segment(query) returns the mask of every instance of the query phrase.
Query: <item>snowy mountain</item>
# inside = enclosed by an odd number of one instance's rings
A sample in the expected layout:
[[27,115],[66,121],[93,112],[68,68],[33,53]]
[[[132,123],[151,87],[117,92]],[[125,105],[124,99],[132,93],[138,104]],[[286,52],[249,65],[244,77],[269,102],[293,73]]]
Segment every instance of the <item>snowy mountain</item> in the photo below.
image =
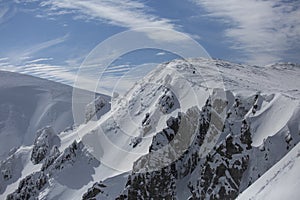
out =
[[11,149],[20,147],[22,145],[29,145],[33,143],[35,136],[35,132],[39,129],[47,125],[51,125],[57,132],[60,132],[67,127],[73,125],[73,119],[71,109],[71,102],[72,88],[61,84],[15,73],[0,71],[0,108],[1,112],[0,119],[0,158],[2,159],[6,157]]
[[[35,165],[41,158],[43,150],[47,157],[50,151],[46,149],[55,146],[61,146],[60,138],[57,134],[65,130],[72,129],[74,125],[72,111],[72,96],[73,88],[69,86],[54,82],[26,75],[4,71],[0,71],[0,161],[0,165],[2,176],[0,176],[0,195],[3,196],[3,192],[24,176],[31,173],[34,168],[31,164],[30,158]],[[90,92],[82,90],[82,95],[90,94]],[[109,102],[109,97],[102,95],[103,99]],[[36,158],[31,157],[31,154],[36,155]]]
[[299,180],[300,180],[299,174],[300,160],[299,162],[300,152],[300,144],[297,144],[294,148],[269,170],[259,179],[252,185],[241,194],[237,199],[272,199],[276,200],[283,199],[299,199],[299,193],[297,190],[300,184]]
[[[123,96],[116,96],[111,99],[111,109],[108,113],[108,100],[102,97],[87,106],[85,123],[65,131],[55,128],[55,123],[43,125],[31,139],[31,143],[25,143],[13,151],[1,163],[0,198],[16,199],[152,199],[235,199],[241,193],[240,199],[247,199],[258,194],[267,199],[271,183],[278,188],[276,197],[284,195],[285,191],[280,192],[281,179],[285,184],[298,178],[290,175],[296,170],[293,164],[286,168],[288,162],[297,163],[297,153],[295,149],[300,139],[300,80],[300,65],[279,63],[263,67],[242,65],[219,60],[191,59],[186,61],[178,60],[162,64],[137,83]],[[98,112],[101,116],[95,121],[89,119]],[[294,178],[283,177],[285,173]],[[295,192],[291,197],[297,196]]]

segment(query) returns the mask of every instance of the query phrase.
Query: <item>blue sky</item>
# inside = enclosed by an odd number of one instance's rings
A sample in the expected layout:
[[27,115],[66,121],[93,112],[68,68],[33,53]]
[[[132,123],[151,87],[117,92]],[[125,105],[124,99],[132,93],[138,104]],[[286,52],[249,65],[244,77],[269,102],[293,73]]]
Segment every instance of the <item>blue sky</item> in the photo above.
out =
[[[211,57],[237,62],[261,65],[283,61],[300,62],[300,6],[299,1],[275,0],[225,0],[125,0],[121,1],[103,0],[0,0],[0,69],[25,73],[66,83],[72,84],[79,66],[91,50],[98,44],[113,35],[129,29],[134,29],[144,27],[160,27],[182,32],[190,36],[204,47]],[[149,63],[160,63],[177,57],[169,53],[162,53],[158,50],[147,50],[128,54],[112,64],[119,69],[117,73],[107,73],[106,75],[112,79],[128,72],[131,68]],[[158,42],[164,38],[157,37]],[[154,64],[146,66],[147,69]],[[141,78],[137,76],[134,80]]]

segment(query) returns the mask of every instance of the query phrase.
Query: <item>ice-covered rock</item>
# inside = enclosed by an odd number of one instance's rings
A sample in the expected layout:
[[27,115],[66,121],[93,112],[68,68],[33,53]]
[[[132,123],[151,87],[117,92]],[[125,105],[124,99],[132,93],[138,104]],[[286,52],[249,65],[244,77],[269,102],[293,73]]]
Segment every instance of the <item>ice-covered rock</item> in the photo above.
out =
[[103,188],[108,187],[101,181],[96,183],[91,187],[93,188],[89,188],[89,190],[83,195],[82,199],[85,200],[90,200],[94,198],[100,193],[100,194],[104,192],[103,189]]
[[94,116],[98,116],[97,117],[101,116],[105,113],[109,111],[110,107],[110,103],[109,103],[108,99],[101,96],[98,96],[95,100],[87,105],[85,111],[85,122],[87,122],[91,120]]
[[49,166],[51,166],[61,153],[60,152],[57,146],[53,146],[51,150],[49,155],[44,159],[43,164],[41,169],[42,171],[46,170]]
[[164,93],[160,98],[158,104],[160,106],[160,110],[164,113],[170,113],[176,109],[178,109],[180,106],[178,100],[173,92],[168,89],[165,89]]
[[[18,188],[12,193],[7,196],[7,199],[11,200],[28,199],[37,199],[40,194],[43,190],[47,184],[56,179],[66,170],[72,168],[76,164],[81,166],[86,169],[92,168],[99,165],[99,161],[95,160],[93,156],[88,153],[84,148],[83,142],[79,142],[74,141],[71,145],[69,145],[61,154],[57,146],[53,146],[50,152],[43,161],[43,164],[40,171],[38,171],[31,173],[24,178],[20,180]],[[6,169],[12,169],[7,167]],[[87,173],[83,171],[82,173]]]
[[37,131],[36,138],[34,142],[34,146],[32,150],[31,159],[31,161],[35,164],[37,164],[41,162],[44,158],[48,156],[53,146],[55,145],[59,146],[60,144],[60,138],[57,136],[52,127],[47,126],[47,127],[41,129]]
[[48,176],[48,175],[41,171],[40,172],[36,172],[32,174],[31,174],[20,181],[18,188],[15,192],[12,193],[7,196],[7,200],[33,199],[37,199],[38,196],[40,191],[43,189],[48,182],[49,177]]

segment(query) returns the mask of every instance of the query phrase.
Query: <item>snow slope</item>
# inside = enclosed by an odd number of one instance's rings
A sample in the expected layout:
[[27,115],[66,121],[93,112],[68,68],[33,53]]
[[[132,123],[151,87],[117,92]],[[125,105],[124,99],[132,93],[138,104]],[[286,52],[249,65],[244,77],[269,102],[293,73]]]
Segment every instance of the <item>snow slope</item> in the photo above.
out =
[[[31,156],[35,139],[39,129],[47,126],[51,127],[53,134],[58,134],[64,130],[72,129],[73,125],[72,102],[72,96],[73,88],[66,85],[26,75],[4,71],[0,71],[0,165],[3,176],[6,180],[0,179],[0,199],[4,198],[7,194],[12,193],[18,185],[18,181],[35,171],[39,171],[41,166],[32,164]],[[101,97],[108,102],[110,97],[103,95]],[[87,91],[81,90],[83,96],[91,93]],[[46,140],[42,139],[39,143],[43,143]],[[106,106],[106,113],[108,107]]]
[[46,125],[50,125],[58,132],[73,124],[73,121],[71,109],[71,96],[72,88],[61,84],[21,74],[1,71],[0,74],[0,107],[1,111],[0,120],[0,160],[5,157],[12,148],[17,148],[22,145],[29,145],[33,143],[36,131]]
[[277,163],[260,178],[242,193],[238,196],[238,200],[272,199],[273,200],[289,199],[291,200],[299,198],[300,176],[299,170],[300,166],[300,144],[298,144],[286,155]]
[[[300,66],[292,64],[276,64],[264,67],[241,65],[219,60],[191,59],[187,61],[177,60],[162,64],[137,83],[123,96],[115,96],[112,100],[111,110],[96,121],[88,121],[93,110],[87,107],[86,122],[71,130],[62,132],[55,130],[60,139],[60,143],[45,150],[46,153],[42,160],[38,159],[39,164],[34,165],[30,160],[30,153],[38,147],[32,145],[35,138],[34,134],[25,154],[20,154],[20,149],[10,154],[16,159],[23,155],[24,161],[20,169],[14,169],[17,174],[21,174],[20,179],[10,178],[0,198],[12,193],[11,197],[28,194],[41,199],[72,199],[91,198],[106,199],[125,198],[127,194],[144,195],[154,195],[153,191],[158,191],[166,197],[175,196],[179,198],[199,197],[204,190],[212,197],[217,197],[226,185],[226,197],[233,197],[246,188],[276,163],[300,141],[299,125],[300,73]],[[174,146],[177,141],[185,142],[179,154],[174,153],[175,157],[169,157],[161,152],[174,136]],[[145,175],[136,173],[145,166],[152,170],[151,164],[161,162],[164,172],[151,172]],[[43,182],[36,188],[31,185],[19,184],[21,179]],[[220,175],[207,178],[202,174],[209,174],[210,169],[225,172]],[[156,185],[162,188],[146,188],[145,183]],[[142,162],[147,156],[154,159],[149,162]],[[95,100],[100,103],[95,109],[102,108],[102,100]],[[209,120],[213,121],[212,129],[208,129]],[[177,123],[184,123],[182,128],[177,129]],[[205,184],[199,187],[203,179]],[[185,134],[191,137],[184,138]],[[25,170],[31,167],[32,171]],[[218,67],[219,74],[215,72]]]
[[[22,145],[29,145],[33,144],[36,131],[41,128],[48,125],[52,127],[57,132],[61,132],[66,128],[73,125],[72,107],[72,87],[62,84],[26,75],[22,75],[17,73],[13,73],[4,71],[0,71],[0,153],[0,160],[6,157],[12,148],[17,148]],[[85,91],[82,92],[84,96]]]
[[[222,87],[211,66],[217,66],[224,81],[224,89],[231,91],[231,95],[226,92],[231,117],[229,117],[224,131],[219,140],[221,144],[229,133],[239,138],[245,120],[251,134],[251,149],[247,150],[239,139],[235,139],[232,145],[242,146],[244,150],[233,161],[240,163],[242,159],[249,160],[241,162],[248,167],[240,171],[235,171],[228,166],[232,173],[243,173],[238,176],[238,181],[226,192],[236,192],[243,191],[249,184],[257,179],[286,154],[299,140],[299,93],[300,83],[298,79],[300,72],[299,66],[291,64],[280,64],[261,67],[240,65],[218,60],[193,59],[188,62],[177,60],[159,66],[144,79],[136,84],[123,99],[117,101],[114,105],[108,120],[99,122],[103,127],[100,131],[100,136],[107,135],[106,142],[110,142],[110,146],[117,144],[115,149],[101,144],[104,148],[100,150],[103,156],[95,155],[105,162],[101,162],[124,171],[129,170],[132,162],[142,155],[131,155],[137,148],[138,152],[150,152],[149,137],[140,134],[147,130],[146,135],[158,135],[166,126],[166,120],[171,116],[176,117],[179,110],[184,113],[193,106],[202,109],[209,95],[209,91],[214,88]],[[173,194],[179,193],[178,197],[188,198],[192,192],[197,193],[197,184],[202,175],[195,172],[209,166],[199,164],[191,175],[175,180],[175,184],[179,187]],[[156,100],[164,93],[164,87],[170,88],[179,103],[178,108],[168,113],[161,114],[156,107],[160,102]],[[132,173],[129,183],[138,184],[137,180],[154,184],[161,181],[155,180],[163,175],[154,174],[147,177],[139,176]],[[140,188],[136,186],[127,186],[121,194],[128,197],[135,189],[140,195],[149,193],[142,184]],[[184,161],[178,164],[178,170],[186,170],[192,168],[186,168],[191,157],[187,156]],[[222,164],[217,156],[210,165],[217,170],[221,170]],[[134,140],[135,148],[130,149],[130,135],[142,139]],[[219,183],[225,184],[232,183],[231,175],[227,174],[228,182],[220,178]],[[163,137],[155,142],[150,138],[155,146],[165,142]],[[172,172],[164,181],[168,179],[170,184],[174,182]],[[166,188],[157,188],[161,196]],[[199,149],[191,147],[191,152],[199,151]],[[159,160],[164,160],[164,154],[160,154]],[[237,194],[233,193],[226,196],[231,198]],[[193,185],[192,189],[187,187],[189,182]],[[220,185],[215,194],[222,191]],[[134,165],[133,169],[144,165]],[[144,122],[148,122],[146,127],[143,127]],[[112,199],[117,197],[111,194]],[[201,162],[206,162],[204,157]],[[126,153],[120,150],[126,149]],[[172,192],[174,188],[168,188]],[[89,140],[85,143],[91,144]],[[211,180],[218,180],[217,177]],[[122,123],[122,119],[127,122]]]

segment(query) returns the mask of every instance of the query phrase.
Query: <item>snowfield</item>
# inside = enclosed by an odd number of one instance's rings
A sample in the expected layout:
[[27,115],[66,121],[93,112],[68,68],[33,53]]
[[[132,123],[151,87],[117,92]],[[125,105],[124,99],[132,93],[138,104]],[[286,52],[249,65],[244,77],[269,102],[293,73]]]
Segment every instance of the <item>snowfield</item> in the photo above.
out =
[[247,189],[236,199],[240,200],[249,199],[253,200],[260,199],[270,199],[274,200],[289,199],[299,199],[299,194],[298,189],[300,185],[300,175],[299,171],[300,163],[300,144],[298,144],[285,156],[252,185]]
[[[4,182],[0,181],[0,191],[1,199],[5,197],[4,192],[13,192],[17,186],[19,180],[34,171],[39,170],[39,167],[32,164],[30,160],[30,156],[35,139],[37,131],[43,127],[50,126],[57,135],[66,129],[70,129],[73,125],[72,104],[72,94],[73,88],[69,86],[54,82],[26,75],[4,71],[0,71],[0,161],[9,160],[13,176],[10,180]],[[90,93],[82,90],[82,95]],[[108,101],[110,99],[106,96],[102,96]],[[6,189],[6,184],[9,187]]]
[[60,132],[73,124],[73,120],[71,108],[71,102],[72,88],[68,86],[50,81],[48,81],[30,76],[15,73],[0,71],[0,106],[1,110],[0,119],[0,145],[1,159],[5,158],[10,150],[14,148],[18,148],[23,145],[32,145],[35,138],[35,134],[37,130],[47,125],[51,125],[56,132]]
[[[57,83],[22,75],[5,72],[0,72],[0,142],[1,154],[0,198],[16,199],[30,197],[41,199],[137,199],[173,199],[234,199],[242,192],[238,199],[280,199],[284,198],[295,199],[299,192],[291,187],[282,187],[300,181],[297,170],[300,135],[300,65],[279,63],[263,67],[235,64],[220,60],[199,59],[177,60],[161,64],[131,88],[124,96],[116,95],[110,101],[108,97],[102,96],[86,106],[85,122],[64,130],[72,124],[71,102],[72,88]],[[99,120],[89,120],[96,114]],[[277,193],[269,192],[273,185]]]

